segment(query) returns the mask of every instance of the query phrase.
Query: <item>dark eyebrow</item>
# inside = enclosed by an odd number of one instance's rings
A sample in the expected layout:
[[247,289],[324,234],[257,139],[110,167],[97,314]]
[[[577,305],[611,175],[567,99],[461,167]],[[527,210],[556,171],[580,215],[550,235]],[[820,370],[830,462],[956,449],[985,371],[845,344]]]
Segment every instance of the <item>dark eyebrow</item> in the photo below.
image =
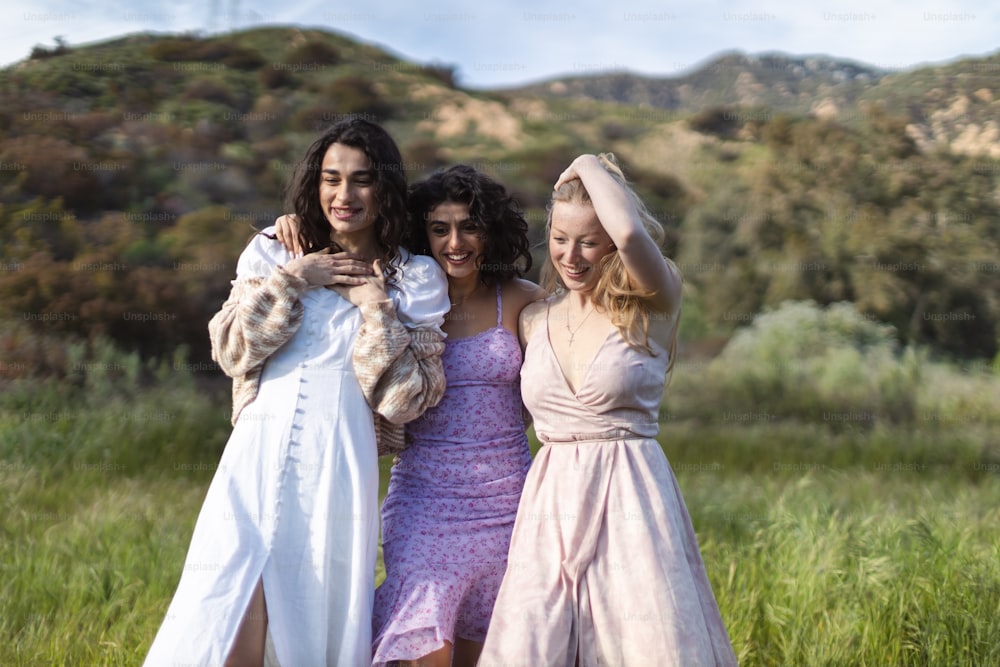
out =
[[[374,170],[368,169],[363,170],[359,170],[351,173],[351,176],[355,178],[362,177],[374,177]],[[340,171],[336,169],[330,168],[322,169],[322,173],[334,175],[340,175]]]
[[[438,219],[431,218],[427,220],[426,224],[451,224],[447,221]],[[470,216],[462,220],[456,221],[456,224],[464,224],[470,222],[475,222]]]

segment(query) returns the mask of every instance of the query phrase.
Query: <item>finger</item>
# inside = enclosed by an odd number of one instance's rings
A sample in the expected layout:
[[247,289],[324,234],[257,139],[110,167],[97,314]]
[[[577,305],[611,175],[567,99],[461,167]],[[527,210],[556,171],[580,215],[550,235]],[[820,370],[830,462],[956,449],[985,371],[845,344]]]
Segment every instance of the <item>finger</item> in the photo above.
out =
[[353,262],[349,263],[335,263],[331,265],[331,269],[339,273],[351,274],[354,275],[373,275],[373,271],[372,267],[365,263],[361,262]]
[[331,286],[335,285],[352,286],[362,285],[366,283],[367,279],[350,275],[336,274],[330,276],[329,281],[326,285]]
[[298,237],[296,236],[289,236],[280,231],[276,234],[278,239],[293,256],[300,257],[304,255],[303,247]]
[[554,190],[558,190],[562,185],[578,178],[578,177],[574,170],[570,169],[567,169],[560,175],[553,187]]
[[373,261],[372,267],[374,274],[374,282],[380,289],[385,290],[385,278],[381,262],[378,258]]

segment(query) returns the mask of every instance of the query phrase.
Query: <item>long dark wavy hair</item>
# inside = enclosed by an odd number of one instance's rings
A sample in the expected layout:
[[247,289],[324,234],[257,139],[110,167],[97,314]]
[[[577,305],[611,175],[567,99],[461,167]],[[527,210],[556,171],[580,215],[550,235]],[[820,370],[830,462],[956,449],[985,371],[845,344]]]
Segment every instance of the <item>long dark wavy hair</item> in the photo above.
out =
[[436,173],[410,187],[408,201],[408,234],[405,243],[413,252],[430,255],[426,224],[429,212],[444,201],[468,205],[471,219],[479,228],[485,246],[478,265],[481,282],[492,287],[523,275],[530,269],[532,262],[528,237],[528,224],[517,201],[508,194],[504,186],[471,166],[457,165]]
[[319,186],[322,175],[322,162],[331,144],[338,143],[361,150],[369,159],[373,173],[375,198],[378,208],[374,225],[379,259],[386,274],[387,284],[394,284],[400,257],[399,248],[406,233],[406,194],[407,186],[402,157],[397,144],[384,128],[377,124],[361,118],[350,118],[332,125],[307,149],[305,157],[297,166],[286,190],[285,200],[286,209],[294,213],[300,222],[299,240],[306,253],[316,252],[329,247],[334,253],[343,249],[331,240],[330,225],[320,203]]

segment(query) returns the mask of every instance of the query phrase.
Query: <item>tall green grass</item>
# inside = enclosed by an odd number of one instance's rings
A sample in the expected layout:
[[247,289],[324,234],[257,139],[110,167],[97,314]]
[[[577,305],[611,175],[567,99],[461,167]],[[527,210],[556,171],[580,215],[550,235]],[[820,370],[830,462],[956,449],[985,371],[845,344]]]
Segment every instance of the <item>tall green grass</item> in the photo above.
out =
[[696,527],[714,591],[742,665],[1000,665],[1000,524],[1000,481],[997,476],[974,485],[954,476],[907,469],[888,472],[816,470],[802,474],[761,476],[702,474],[679,478]]

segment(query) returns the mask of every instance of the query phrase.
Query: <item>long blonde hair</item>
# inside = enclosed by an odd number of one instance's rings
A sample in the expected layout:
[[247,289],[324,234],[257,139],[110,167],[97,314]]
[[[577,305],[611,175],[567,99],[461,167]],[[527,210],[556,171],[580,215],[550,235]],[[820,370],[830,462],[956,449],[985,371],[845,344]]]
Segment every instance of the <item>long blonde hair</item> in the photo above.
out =
[[[648,330],[651,313],[647,300],[654,294],[636,287],[628,274],[616,248],[600,260],[600,276],[590,298],[595,307],[609,314],[611,321],[618,329],[626,343],[653,356],[656,354],[649,344]],[[605,170],[620,183],[634,204],[646,231],[659,247],[665,239],[665,231],[628,183],[613,154],[603,153],[597,157]],[[551,234],[553,204],[559,202],[593,206],[591,198],[580,180],[575,179],[562,185],[553,194],[547,209],[546,238]],[[550,292],[561,291],[565,289],[551,260],[543,265],[541,272],[541,284]],[[672,368],[676,348],[677,332],[676,327],[668,347],[669,364]],[[676,269],[670,258],[665,258]]]

